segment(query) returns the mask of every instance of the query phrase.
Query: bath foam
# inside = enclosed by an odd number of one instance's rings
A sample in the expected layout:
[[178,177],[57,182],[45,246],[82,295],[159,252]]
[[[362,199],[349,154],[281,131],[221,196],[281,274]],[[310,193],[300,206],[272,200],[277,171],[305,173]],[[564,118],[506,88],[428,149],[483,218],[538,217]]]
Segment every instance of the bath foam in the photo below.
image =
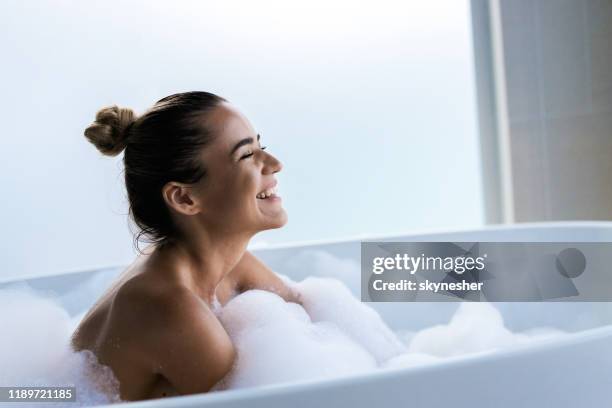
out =
[[238,388],[293,381],[337,377],[372,370],[377,366],[374,357],[340,330],[336,325],[330,322],[313,322],[302,307],[294,303],[288,303],[276,294],[260,290],[250,290],[239,295],[226,304],[219,313],[219,317],[231,338],[237,351],[237,356],[233,369],[219,385],[215,386],[215,390]]
[[564,333],[558,330],[542,328],[531,333],[513,333],[505,327],[500,312],[490,303],[462,302],[449,323],[425,329],[407,336],[404,344],[398,335],[389,329],[374,309],[356,299],[342,282],[331,278],[307,278],[297,283],[283,275],[279,275],[285,282],[301,293],[303,306],[285,301],[274,293],[258,290],[247,291],[235,297],[218,311],[218,315],[237,349],[237,358],[233,368],[223,381],[216,386],[215,390],[249,387],[284,382],[348,375],[375,369],[394,369],[434,363],[460,355],[484,353],[526,342],[557,336]]
[[298,283],[286,280],[286,282],[301,294],[304,308],[314,322],[332,322],[368,351],[376,360],[380,364],[392,357],[406,352],[406,348],[398,338],[396,334],[391,331],[376,311],[366,304],[359,301],[342,282],[333,278],[320,278],[310,277]]
[[559,336],[565,332],[551,328],[541,328],[532,332],[518,333],[513,333],[505,327],[501,313],[492,304],[484,302],[462,302],[448,324],[435,326],[421,330],[414,335],[409,344],[408,353],[422,353],[439,357],[450,357],[467,354],[488,352],[536,340]]
[[[246,291],[215,311],[239,351],[233,370],[213,390],[223,390],[286,382],[342,376],[379,369],[395,369],[441,362],[459,355],[486,352],[526,342],[563,334],[559,330],[543,328],[521,333],[513,333],[505,328],[501,314],[492,304],[462,302],[448,324],[427,328],[415,333],[393,333],[374,310],[354,297],[344,284],[335,279],[309,277],[297,283],[279,274],[287,284],[301,292],[304,306],[286,302],[274,293],[258,290]],[[118,402],[118,384],[109,367],[101,366],[90,351],[74,352],[68,348],[70,336],[87,311],[84,311],[72,318],[55,300],[44,296],[23,284],[0,290],[0,327],[5,329],[0,337],[0,386],[49,385],[71,385],[77,387],[77,403],[36,403],[41,406],[86,406]]]
[[[36,406],[58,406],[77,407],[119,402],[117,381],[108,367],[99,364],[94,354],[88,351],[75,352],[69,348],[70,336],[83,315],[71,319],[67,312],[51,298],[47,298],[32,290],[26,284],[0,290],[0,325],[4,334],[0,337],[0,386],[75,386],[77,402],[36,403]],[[5,403],[6,406],[15,406],[24,404]]]

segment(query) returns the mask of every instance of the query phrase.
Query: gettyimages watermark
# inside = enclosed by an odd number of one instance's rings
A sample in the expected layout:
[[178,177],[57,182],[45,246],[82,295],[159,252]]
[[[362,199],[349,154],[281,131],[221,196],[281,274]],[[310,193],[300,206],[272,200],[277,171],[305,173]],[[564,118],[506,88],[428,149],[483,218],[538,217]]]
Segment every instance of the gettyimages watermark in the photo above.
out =
[[497,302],[586,301],[605,302],[612,301],[612,243],[512,242],[361,242],[361,300],[371,302],[406,302],[457,301],[463,300]]

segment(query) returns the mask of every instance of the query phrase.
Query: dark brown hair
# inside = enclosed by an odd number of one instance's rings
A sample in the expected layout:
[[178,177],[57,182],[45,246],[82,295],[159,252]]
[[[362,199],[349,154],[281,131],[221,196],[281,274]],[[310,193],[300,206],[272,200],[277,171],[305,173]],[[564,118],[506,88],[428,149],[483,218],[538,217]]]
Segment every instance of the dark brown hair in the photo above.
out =
[[162,196],[162,187],[169,181],[188,183],[194,183],[205,177],[206,171],[198,159],[201,149],[209,143],[212,137],[212,130],[205,127],[203,116],[226,99],[208,92],[194,91],[174,94],[161,99],[151,108],[138,118],[130,108],[121,108],[116,105],[105,107],[97,112],[95,121],[84,132],[85,136],[102,153],[109,156],[115,156],[125,149],[123,160],[125,179],[131,217],[140,230],[134,238],[135,247],[139,252],[138,243],[144,235],[146,241],[161,245],[179,238],[179,232],[172,220],[169,210]]

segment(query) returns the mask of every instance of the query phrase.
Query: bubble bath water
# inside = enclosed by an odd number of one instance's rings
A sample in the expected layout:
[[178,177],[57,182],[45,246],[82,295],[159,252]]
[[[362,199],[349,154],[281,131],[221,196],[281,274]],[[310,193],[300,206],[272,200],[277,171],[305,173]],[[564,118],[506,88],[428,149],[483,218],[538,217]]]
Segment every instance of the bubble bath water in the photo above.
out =
[[311,277],[296,283],[283,276],[285,282],[300,292],[303,298],[303,307],[287,302],[273,293],[254,289],[237,296],[216,312],[239,352],[234,368],[216,389],[231,389],[285,382],[336,377],[381,369],[399,368],[426,364],[466,354],[484,353],[536,340],[562,335],[562,331],[550,328],[515,334],[505,328],[500,312],[490,303],[462,303],[448,324],[431,327],[415,333],[395,333],[389,329],[377,312],[354,297],[345,285],[336,279]]
[[[462,303],[448,324],[435,326],[414,333],[392,332],[374,309],[358,300],[342,282],[331,278],[309,277],[297,283],[281,275],[283,279],[302,294],[303,306],[286,302],[274,293],[260,290],[251,290],[238,295],[223,306],[216,305],[215,312],[231,338],[238,352],[234,367],[213,390],[223,392],[233,389],[279,383],[347,376],[360,373],[435,363],[461,355],[488,352],[539,339],[563,334],[560,330],[546,329],[528,333],[513,333],[505,328],[501,313],[490,303]],[[0,342],[0,386],[77,386],[77,402],[63,403],[70,407],[122,402],[118,396],[118,384],[109,367],[99,365],[90,351],[73,352],[69,347],[70,336],[86,311],[72,318],[53,298],[45,297],[24,285],[0,290],[0,326],[5,330]],[[37,403],[37,406],[61,406],[60,403]]]

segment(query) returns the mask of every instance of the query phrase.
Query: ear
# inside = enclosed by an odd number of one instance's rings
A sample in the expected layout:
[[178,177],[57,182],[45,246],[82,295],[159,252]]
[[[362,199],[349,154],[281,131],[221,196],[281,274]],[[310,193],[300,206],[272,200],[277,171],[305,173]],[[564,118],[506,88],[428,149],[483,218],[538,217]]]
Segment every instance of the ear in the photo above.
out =
[[182,214],[187,215],[193,215],[201,211],[200,203],[193,193],[193,187],[177,182],[167,182],[162,189],[162,195],[166,203],[169,207]]

